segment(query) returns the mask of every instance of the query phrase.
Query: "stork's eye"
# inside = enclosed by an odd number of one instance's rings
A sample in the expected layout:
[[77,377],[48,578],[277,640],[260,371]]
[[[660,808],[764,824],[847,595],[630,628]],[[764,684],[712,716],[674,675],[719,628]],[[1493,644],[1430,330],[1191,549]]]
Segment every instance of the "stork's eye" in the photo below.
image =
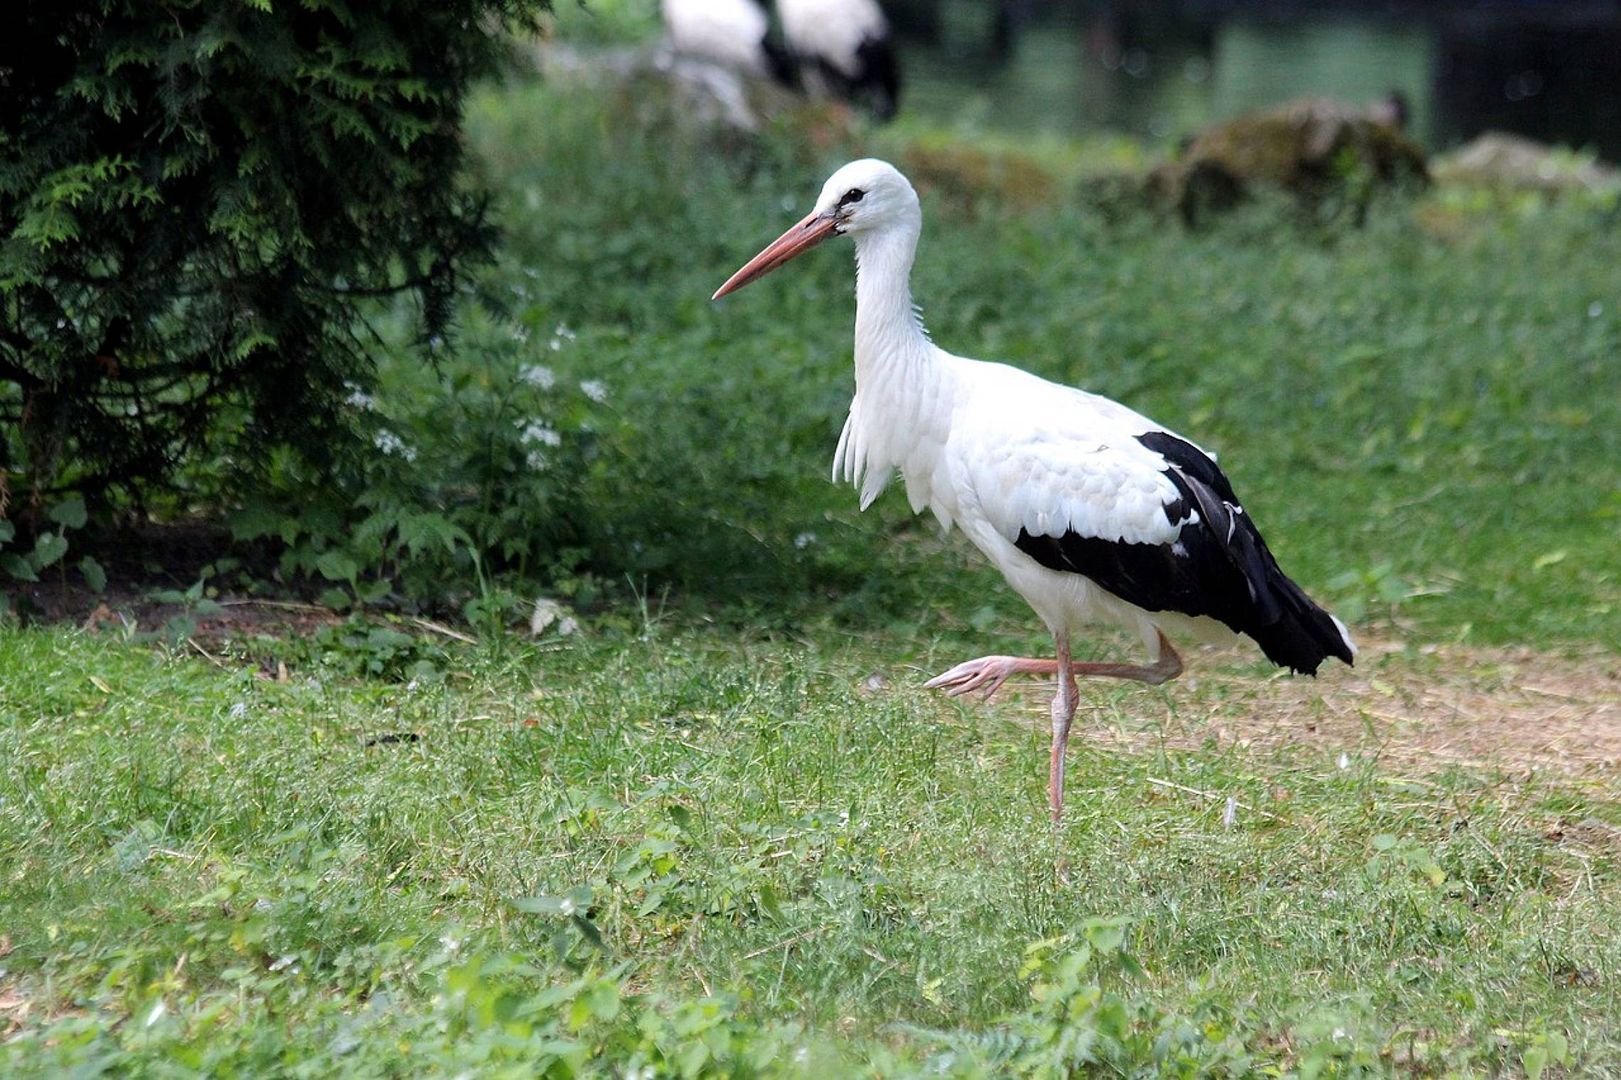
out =
[[861,189],[857,188],[852,188],[843,195],[840,201],[840,206],[860,202],[864,197],[865,192]]

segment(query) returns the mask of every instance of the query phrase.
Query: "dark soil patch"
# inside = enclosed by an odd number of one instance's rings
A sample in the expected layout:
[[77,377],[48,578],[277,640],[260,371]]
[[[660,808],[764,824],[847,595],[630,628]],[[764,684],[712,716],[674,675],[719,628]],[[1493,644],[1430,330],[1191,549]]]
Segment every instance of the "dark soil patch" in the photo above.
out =
[[[279,636],[305,633],[342,620],[340,616],[310,601],[304,590],[282,584],[274,557],[265,548],[237,543],[222,526],[201,522],[133,526],[71,537],[73,547],[64,563],[47,569],[39,582],[4,581],[4,590],[11,607],[25,622],[70,623],[91,630],[156,631],[178,617],[191,613],[196,625],[190,637],[219,641],[235,635],[264,633]],[[205,595],[219,607],[202,614],[159,594],[188,590],[206,576]],[[106,587],[99,593],[89,588],[74,565],[85,554],[97,559],[107,574]],[[220,571],[221,560],[234,559],[236,566]]]

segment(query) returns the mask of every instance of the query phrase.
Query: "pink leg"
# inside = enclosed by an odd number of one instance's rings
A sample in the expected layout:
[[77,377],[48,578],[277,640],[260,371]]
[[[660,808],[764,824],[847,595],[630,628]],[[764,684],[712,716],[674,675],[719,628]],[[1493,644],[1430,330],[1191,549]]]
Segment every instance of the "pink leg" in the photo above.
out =
[[1055,662],[1058,676],[1058,687],[1051,706],[1052,724],[1049,781],[1049,801],[1052,820],[1055,826],[1061,821],[1062,814],[1068,738],[1078,703],[1075,666],[1072,662],[1067,634],[1059,633],[1055,638],[1057,657]]
[[1053,823],[1059,823],[1062,816],[1067,744],[1078,702],[1077,676],[1094,676],[1127,679],[1157,685],[1176,677],[1183,669],[1182,660],[1162,632],[1158,637],[1159,655],[1150,665],[1132,665],[1116,663],[1073,663],[1066,633],[1055,634],[1056,656],[1053,660],[1004,656],[988,656],[960,664],[925,683],[928,688],[944,689],[949,696],[959,696],[982,688],[988,698],[1013,674],[1058,674],[1058,687],[1051,708],[1053,730],[1049,774],[1049,802]]
[[[983,688],[987,700],[1013,674],[1053,675],[1060,670],[1059,660],[992,655],[961,663],[928,681],[925,687],[945,690],[948,696],[960,696]],[[1176,677],[1183,669],[1181,659],[1163,634],[1159,635],[1160,657],[1149,666],[1115,663],[1072,663],[1071,668],[1076,676],[1120,678],[1158,685]]]

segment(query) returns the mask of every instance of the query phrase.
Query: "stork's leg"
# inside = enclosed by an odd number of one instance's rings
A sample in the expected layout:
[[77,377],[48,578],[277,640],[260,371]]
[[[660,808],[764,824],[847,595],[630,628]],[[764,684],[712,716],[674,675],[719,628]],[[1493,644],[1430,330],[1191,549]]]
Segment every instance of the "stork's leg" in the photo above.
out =
[[1078,702],[1077,676],[1094,676],[1136,680],[1156,686],[1176,677],[1184,669],[1179,655],[1162,632],[1157,635],[1158,656],[1147,666],[1112,663],[1073,663],[1067,633],[1055,633],[1056,659],[989,656],[962,663],[929,681],[926,687],[944,689],[949,696],[959,696],[983,688],[987,698],[1012,674],[1057,674],[1059,683],[1051,708],[1053,732],[1049,776],[1049,801],[1053,823],[1059,823],[1062,813],[1067,744]]
[[[987,699],[1013,674],[1051,675],[1060,671],[1060,661],[1055,659],[1027,658],[997,655],[964,662],[928,681],[925,687],[945,690],[948,696],[959,696],[982,689]],[[1120,678],[1158,685],[1176,677],[1183,669],[1181,658],[1161,632],[1158,639],[1159,655],[1150,665],[1137,665],[1103,662],[1072,663],[1070,667],[1076,676]]]
[[1051,707],[1052,723],[1052,736],[1049,781],[1049,799],[1052,821],[1056,826],[1062,818],[1067,744],[1078,702],[1078,691],[1067,634],[1059,631],[1055,636],[1058,685]]

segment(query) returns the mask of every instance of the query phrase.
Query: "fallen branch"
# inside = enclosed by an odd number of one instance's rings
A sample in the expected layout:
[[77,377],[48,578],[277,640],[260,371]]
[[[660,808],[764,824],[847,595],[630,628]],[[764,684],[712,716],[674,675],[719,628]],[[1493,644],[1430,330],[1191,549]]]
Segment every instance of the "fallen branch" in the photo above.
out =
[[222,660],[211,653],[198,642],[195,637],[188,637],[187,642],[194,650],[207,660],[223,670],[230,670],[229,666]]
[[[1230,797],[1225,794],[1197,789],[1154,777],[1147,777],[1147,784],[1174,790],[1208,799],[1225,801]],[[1241,809],[1275,821],[1284,821],[1282,817],[1235,800],[1234,805]]]
[[318,613],[332,614],[331,610],[319,605],[301,602],[285,601],[251,598],[241,599],[222,600],[217,602],[220,607],[241,606],[255,606]]
[[745,955],[743,960],[749,960],[779,949],[789,947],[801,941],[830,929],[829,925],[813,928],[791,936],[771,945],[759,949]]
[[409,621],[421,628],[470,644],[478,644],[478,639],[428,619],[412,616]]

